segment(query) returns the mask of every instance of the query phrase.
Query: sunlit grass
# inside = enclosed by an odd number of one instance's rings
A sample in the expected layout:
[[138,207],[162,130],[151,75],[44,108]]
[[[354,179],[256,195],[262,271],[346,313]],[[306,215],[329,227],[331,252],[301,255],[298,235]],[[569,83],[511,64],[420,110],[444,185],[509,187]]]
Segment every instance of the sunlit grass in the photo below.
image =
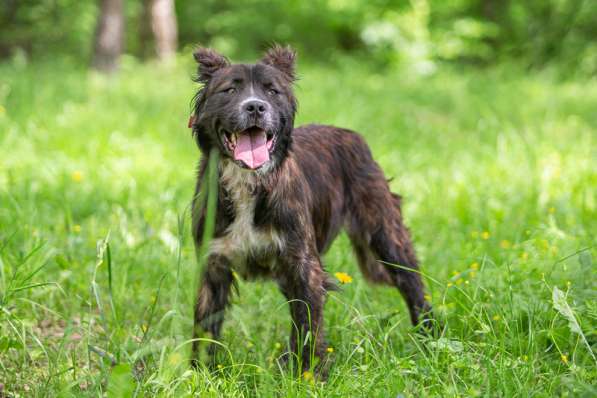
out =
[[[275,360],[285,349],[290,326],[287,304],[272,282],[240,283],[240,293],[226,319],[222,341],[226,354],[213,371],[192,371],[188,366],[197,262],[190,236],[189,206],[193,193],[198,151],[186,127],[193,90],[191,62],[182,62],[172,69],[126,62],[123,74],[109,80],[63,62],[38,65],[0,65],[0,304],[0,380],[5,391],[23,396],[112,394],[237,396],[478,396],[541,396],[594,394],[597,370],[593,354],[596,338],[595,262],[596,200],[595,141],[597,126],[597,81],[557,82],[546,73],[530,77],[517,69],[501,68],[479,72],[443,69],[437,75],[419,80],[404,79],[398,72],[379,72],[355,63],[336,68],[300,64],[298,123],[313,122],[333,123],[362,132],[391,181],[392,188],[404,196],[405,215],[413,233],[434,308],[446,326],[445,335],[430,342],[412,331],[400,294],[393,289],[368,286],[360,275],[346,237],[342,235],[324,259],[328,271],[341,282],[342,291],[331,293],[326,308],[326,325],[334,362],[327,384],[318,383],[310,374],[296,379]],[[553,301],[555,288],[562,292],[574,318],[567,317]],[[571,326],[571,318],[579,324],[580,333]]]

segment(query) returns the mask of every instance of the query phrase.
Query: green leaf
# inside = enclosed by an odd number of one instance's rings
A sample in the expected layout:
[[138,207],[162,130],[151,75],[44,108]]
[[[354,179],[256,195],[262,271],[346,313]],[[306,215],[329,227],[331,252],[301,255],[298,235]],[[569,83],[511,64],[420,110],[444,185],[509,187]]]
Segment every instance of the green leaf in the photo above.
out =
[[556,287],[554,287],[552,295],[553,307],[563,316],[568,320],[570,330],[575,333],[582,334],[582,331],[577,321],[573,311],[566,300],[565,294],[561,290]]
[[136,388],[136,384],[132,374],[131,366],[128,364],[120,364],[113,367],[108,382],[107,396],[111,398],[133,397]]

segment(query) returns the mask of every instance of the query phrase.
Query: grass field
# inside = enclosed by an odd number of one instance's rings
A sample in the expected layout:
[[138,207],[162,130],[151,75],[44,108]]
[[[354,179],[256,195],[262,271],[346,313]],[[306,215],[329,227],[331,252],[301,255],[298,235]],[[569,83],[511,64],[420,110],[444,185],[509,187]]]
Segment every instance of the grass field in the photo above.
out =
[[17,62],[0,64],[0,385],[0,396],[139,396],[336,396],[341,397],[462,396],[596,396],[597,375],[596,239],[597,225],[597,80],[559,82],[548,71],[534,74],[508,67],[477,71],[442,68],[435,76],[416,79],[347,62],[341,67],[300,65],[298,123],[315,122],[335,124],[362,132],[391,181],[392,188],[403,195],[406,219],[413,233],[434,308],[447,327],[442,337],[431,341],[413,333],[400,293],[389,288],[368,286],[359,274],[346,236],[341,236],[323,260],[329,273],[347,272],[354,280],[329,296],[325,317],[334,362],[327,384],[313,381],[310,374],[295,379],[274,360],[284,351],[290,323],[286,301],[272,282],[243,282],[225,323],[222,342],[230,353],[213,373],[188,367],[197,266],[189,229],[189,207],[199,153],[186,126],[194,87],[190,61],[168,68],[126,62],[122,75],[109,80],[59,60],[32,66]]

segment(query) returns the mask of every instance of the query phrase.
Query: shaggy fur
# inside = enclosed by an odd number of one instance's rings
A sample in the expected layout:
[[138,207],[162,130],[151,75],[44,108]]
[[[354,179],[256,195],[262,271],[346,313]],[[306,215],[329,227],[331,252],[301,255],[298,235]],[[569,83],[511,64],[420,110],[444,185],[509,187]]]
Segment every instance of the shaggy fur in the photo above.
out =
[[[292,90],[295,54],[290,48],[273,47],[259,63],[248,65],[231,65],[226,58],[209,49],[200,48],[194,55],[199,65],[198,81],[204,84],[196,97],[191,126],[198,145],[203,153],[195,197],[200,196],[209,153],[214,149],[220,152],[218,193],[215,231],[199,290],[195,314],[195,338],[208,331],[216,340],[220,334],[224,311],[229,301],[234,271],[245,278],[266,277],[275,280],[289,303],[292,322],[290,333],[290,347],[303,371],[311,367],[312,354],[323,360],[326,353],[323,322],[323,308],[327,291],[333,288],[321,262],[321,257],[342,229],[347,230],[363,274],[369,281],[397,287],[407,302],[413,324],[429,320],[430,307],[424,298],[424,289],[408,230],[403,224],[399,196],[391,192],[385,177],[362,137],[354,132],[333,126],[311,125],[293,128],[297,104]],[[252,128],[267,136],[269,161],[255,169],[237,159],[234,150],[239,134],[250,134]],[[197,246],[202,243],[206,209],[195,199],[193,209],[193,234]],[[260,112],[246,105],[252,101],[260,107]],[[310,336],[309,344],[302,344],[305,336]],[[194,352],[196,358],[199,344],[195,341]]]

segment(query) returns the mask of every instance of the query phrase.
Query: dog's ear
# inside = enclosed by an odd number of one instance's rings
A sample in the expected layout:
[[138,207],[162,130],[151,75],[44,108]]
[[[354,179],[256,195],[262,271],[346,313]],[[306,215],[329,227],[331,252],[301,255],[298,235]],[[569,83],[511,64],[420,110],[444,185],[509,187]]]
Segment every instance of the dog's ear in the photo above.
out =
[[275,45],[268,50],[260,62],[273,67],[281,71],[292,81],[296,80],[295,71],[295,67],[296,51],[289,46],[284,47],[277,45]]
[[207,83],[217,71],[230,65],[229,60],[210,48],[205,48],[199,47],[193,54],[194,58],[199,65],[198,68],[198,74],[197,81],[203,83]]

